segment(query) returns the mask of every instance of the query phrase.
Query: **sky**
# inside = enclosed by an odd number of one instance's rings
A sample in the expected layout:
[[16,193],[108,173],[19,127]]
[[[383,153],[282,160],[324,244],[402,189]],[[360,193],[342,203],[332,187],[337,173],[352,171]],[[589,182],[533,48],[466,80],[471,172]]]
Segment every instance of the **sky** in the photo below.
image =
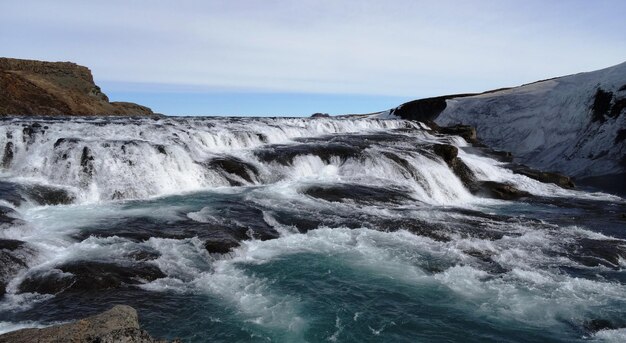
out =
[[472,92],[517,85],[551,77],[604,68],[626,61],[626,0],[515,1],[501,0],[451,1],[381,0],[257,0],[180,0],[174,1],[142,0],[74,1],[0,0],[0,56],[55,61],[70,61],[90,67],[97,83],[112,100],[136,102],[150,107],[157,112],[173,115],[309,115],[315,112],[337,114],[374,112],[394,107],[409,100],[437,95]]

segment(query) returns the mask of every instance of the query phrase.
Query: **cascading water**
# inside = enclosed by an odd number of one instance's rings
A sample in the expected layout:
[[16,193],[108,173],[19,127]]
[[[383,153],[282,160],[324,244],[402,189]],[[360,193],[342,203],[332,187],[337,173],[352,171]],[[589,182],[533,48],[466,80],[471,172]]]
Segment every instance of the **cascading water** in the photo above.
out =
[[[485,150],[476,149],[459,137],[439,135],[418,123],[400,120],[350,117],[305,119],[277,118],[172,118],[138,119],[123,118],[3,119],[0,129],[0,237],[3,295],[0,305],[0,331],[70,320],[123,302],[139,309],[143,326],[156,336],[195,341],[335,341],[339,342],[460,340],[467,341],[544,341],[623,340],[626,336],[626,243],[624,199],[605,194],[568,190],[514,173]],[[487,197],[486,185],[516,189],[516,199],[502,200]],[[458,158],[441,153],[458,150]]]

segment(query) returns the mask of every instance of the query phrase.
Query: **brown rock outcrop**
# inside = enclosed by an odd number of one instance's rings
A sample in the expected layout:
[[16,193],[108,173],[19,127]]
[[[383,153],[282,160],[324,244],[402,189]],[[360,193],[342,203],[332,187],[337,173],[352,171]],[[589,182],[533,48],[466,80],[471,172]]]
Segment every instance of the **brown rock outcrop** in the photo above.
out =
[[117,305],[105,312],[73,322],[39,329],[33,328],[19,330],[0,335],[0,343],[8,342],[15,343],[24,343],[37,342],[41,343],[80,342],[88,342],[111,343],[117,342],[134,343],[149,343],[166,342],[152,338],[146,331],[140,328],[136,310],[129,306],[123,305]]
[[91,72],[88,68],[69,62],[50,62],[4,58],[0,58],[0,116],[7,115],[153,115],[152,110],[147,107],[128,102],[109,102],[108,98],[94,82]]

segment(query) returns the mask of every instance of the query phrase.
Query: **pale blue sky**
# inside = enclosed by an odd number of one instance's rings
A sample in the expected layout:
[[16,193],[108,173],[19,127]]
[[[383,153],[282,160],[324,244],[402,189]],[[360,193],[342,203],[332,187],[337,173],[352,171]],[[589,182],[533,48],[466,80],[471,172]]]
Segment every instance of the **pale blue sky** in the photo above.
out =
[[0,8],[0,55],[21,58],[73,61],[91,68],[96,80],[113,100],[137,101],[165,114],[248,115],[308,115],[317,111],[333,113],[370,112],[389,108],[409,99],[460,92],[473,92],[525,83],[554,76],[598,69],[626,61],[626,0],[567,1],[468,1],[364,0],[358,1],[324,0],[206,1],[112,0],[108,1],[60,0],[53,1],[1,0]]

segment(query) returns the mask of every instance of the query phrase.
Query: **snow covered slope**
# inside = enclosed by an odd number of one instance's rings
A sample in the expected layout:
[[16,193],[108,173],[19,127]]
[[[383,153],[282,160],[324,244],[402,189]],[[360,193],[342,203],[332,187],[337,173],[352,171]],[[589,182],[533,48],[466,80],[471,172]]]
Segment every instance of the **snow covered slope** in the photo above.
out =
[[612,67],[597,71],[572,75],[538,82],[518,87],[469,96],[433,98],[445,100],[445,106],[434,121],[440,125],[468,124],[476,127],[480,139],[489,146],[510,151],[524,163],[540,169],[559,171],[578,178],[623,173],[626,169],[626,62]]

